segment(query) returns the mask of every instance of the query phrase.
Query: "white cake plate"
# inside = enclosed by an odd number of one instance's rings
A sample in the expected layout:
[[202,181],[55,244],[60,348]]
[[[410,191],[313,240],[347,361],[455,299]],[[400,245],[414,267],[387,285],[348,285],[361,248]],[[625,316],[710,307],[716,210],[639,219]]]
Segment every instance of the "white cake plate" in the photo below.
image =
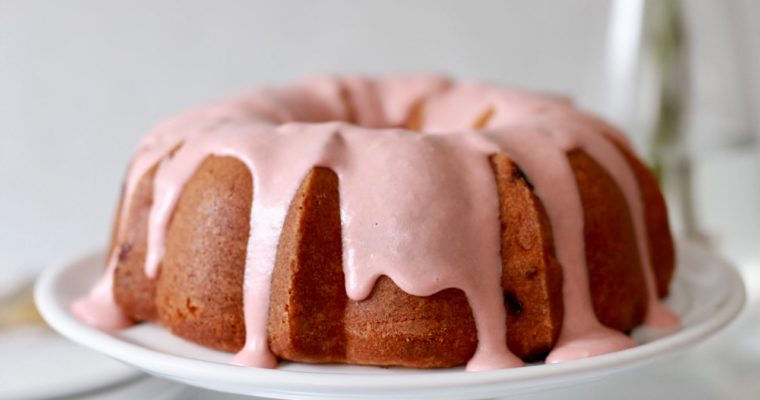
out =
[[664,337],[644,328],[637,329],[632,336],[641,344],[631,349],[586,359],[551,365],[535,364],[520,368],[479,372],[466,372],[461,368],[429,370],[332,365],[311,365],[296,363],[282,363],[278,369],[247,368],[230,365],[231,354],[208,349],[173,336],[155,324],[143,324],[112,334],[93,329],[77,320],[68,309],[72,300],[85,292],[103,270],[104,258],[102,254],[94,254],[45,270],[38,280],[35,294],[38,307],[45,320],[60,333],[72,340],[157,376],[191,385],[224,392],[264,397],[302,399],[326,398],[337,399],[476,399],[540,391],[602,378],[611,374],[635,367],[687,348],[714,334],[727,325],[740,312],[745,300],[744,286],[737,271],[714,254],[704,248],[689,242],[679,242],[678,247],[678,267],[667,303],[682,319],[683,328]]

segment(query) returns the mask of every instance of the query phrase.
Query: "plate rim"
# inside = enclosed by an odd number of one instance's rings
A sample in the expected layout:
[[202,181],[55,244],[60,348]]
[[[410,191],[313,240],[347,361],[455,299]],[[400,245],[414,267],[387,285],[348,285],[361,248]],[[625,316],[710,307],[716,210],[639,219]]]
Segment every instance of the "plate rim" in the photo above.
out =
[[623,351],[560,364],[531,366],[520,368],[473,372],[446,370],[397,374],[358,374],[240,367],[170,354],[147,348],[82,324],[68,312],[68,307],[57,303],[55,288],[69,270],[95,256],[99,251],[90,251],[52,266],[41,273],[35,285],[35,301],[44,319],[56,330],[68,339],[101,352],[111,357],[156,375],[206,387],[220,387],[204,385],[200,381],[212,381],[229,385],[247,385],[251,390],[231,392],[237,393],[277,395],[315,393],[349,394],[350,389],[379,390],[386,395],[390,393],[412,393],[433,388],[438,391],[466,386],[476,386],[485,391],[492,387],[509,386],[516,389],[534,385],[538,381],[549,379],[568,381],[582,381],[590,375],[603,376],[674,354],[713,335],[727,326],[742,310],[746,301],[746,290],[739,271],[715,252],[689,240],[677,240],[677,246],[680,251],[701,253],[711,264],[722,269],[721,273],[730,289],[722,300],[721,306],[714,315],[672,335]]

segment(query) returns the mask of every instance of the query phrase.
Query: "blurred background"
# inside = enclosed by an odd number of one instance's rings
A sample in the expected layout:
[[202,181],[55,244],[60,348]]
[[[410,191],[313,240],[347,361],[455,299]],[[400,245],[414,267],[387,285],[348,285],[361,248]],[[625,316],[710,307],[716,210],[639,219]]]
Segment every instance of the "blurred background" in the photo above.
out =
[[[124,171],[139,138],[160,119],[188,107],[250,86],[289,82],[314,72],[385,74],[404,72],[436,72],[464,80],[481,80],[567,94],[581,106],[607,118],[625,130],[638,149],[659,172],[671,207],[674,226],[681,234],[709,243],[746,271],[760,271],[760,35],[760,2],[751,0],[671,0],[397,1],[301,0],[269,1],[99,1],[93,0],[43,1],[0,0],[0,283],[21,282],[48,265],[106,244]],[[758,288],[756,275],[747,275],[751,288]]]
[[[669,40],[657,26],[662,10],[642,24],[638,18],[643,1],[576,0],[572,1],[292,1],[128,1],[106,2],[91,0],[47,1],[0,0],[0,270],[39,269],[65,256],[100,245],[106,241],[123,173],[139,138],[157,121],[184,108],[251,86],[291,81],[314,72],[356,72],[368,74],[431,71],[467,80],[483,80],[570,94],[583,107],[606,116],[628,131],[643,154],[651,157],[650,144],[658,106],[658,61],[650,54]],[[760,3],[750,0],[690,0],[678,10],[684,25],[688,80],[689,88],[683,110],[685,146],[699,160],[715,164],[711,172],[695,165],[698,174],[707,174],[706,186],[697,185],[697,207],[725,208],[726,214],[699,212],[701,227],[721,237],[759,223],[757,193],[752,193],[754,204],[739,204],[738,193],[728,185],[734,180],[727,169],[758,168],[754,159],[715,159],[716,148],[755,146],[760,86]],[[760,174],[754,174],[755,180],[742,186],[760,187]],[[752,220],[744,211],[750,205],[756,210]]]

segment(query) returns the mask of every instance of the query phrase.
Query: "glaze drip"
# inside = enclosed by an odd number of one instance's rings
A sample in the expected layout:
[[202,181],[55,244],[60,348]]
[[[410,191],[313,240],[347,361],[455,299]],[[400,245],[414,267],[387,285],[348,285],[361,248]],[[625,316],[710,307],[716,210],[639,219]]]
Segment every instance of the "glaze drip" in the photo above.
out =
[[[343,229],[343,263],[348,297],[356,301],[367,298],[379,276],[388,276],[406,293],[424,297],[448,288],[461,288],[470,303],[477,330],[478,345],[467,370],[482,370],[522,365],[522,361],[510,353],[506,345],[506,315],[501,284],[499,201],[489,157],[502,151],[515,161],[529,178],[548,213],[564,277],[565,318],[558,343],[546,362],[557,362],[620,350],[634,344],[627,336],[603,326],[596,319],[590,298],[583,235],[583,210],[567,151],[581,148],[607,170],[623,191],[633,218],[639,253],[644,267],[649,301],[646,323],[658,326],[677,326],[677,318],[663,307],[656,294],[645,231],[641,198],[635,177],[615,146],[598,132],[601,123],[577,111],[566,99],[479,85],[455,85],[438,77],[402,77],[376,81],[354,76],[343,78],[315,77],[293,87],[264,89],[192,111],[157,127],[141,142],[127,176],[122,211],[117,226],[116,244],[123,241],[131,199],[139,179],[157,164],[148,228],[148,248],[145,268],[146,276],[157,277],[171,216],[184,187],[201,163],[209,156],[232,156],[243,162],[251,172],[254,192],[244,277],[245,347],[232,359],[235,364],[274,368],[277,362],[267,346],[267,323],[271,275],[288,206],[302,180],[315,165],[331,168],[338,175]],[[114,249],[104,275],[87,296],[73,304],[73,311],[84,321],[104,329],[119,329],[129,323],[115,304],[111,288],[118,258]],[[425,104],[420,129],[426,134],[388,127],[403,127],[417,104]],[[350,118],[359,125],[342,122]]]

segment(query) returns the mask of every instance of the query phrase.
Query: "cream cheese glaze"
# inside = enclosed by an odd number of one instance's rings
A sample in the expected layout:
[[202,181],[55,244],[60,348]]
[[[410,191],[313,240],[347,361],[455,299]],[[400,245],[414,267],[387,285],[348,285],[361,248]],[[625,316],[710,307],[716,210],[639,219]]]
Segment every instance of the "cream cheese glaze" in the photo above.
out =
[[[158,126],[141,142],[127,176],[116,238],[124,237],[130,201],[140,178],[157,164],[148,228],[148,249],[145,268],[146,276],[155,277],[160,267],[168,225],[183,188],[203,161],[211,155],[236,157],[252,172],[254,194],[244,277],[245,346],[232,361],[236,364],[273,368],[277,363],[267,344],[269,289],[279,238],[290,202],[308,171],[317,165],[333,169],[339,178],[346,292],[353,301],[367,298],[379,276],[388,276],[405,292],[423,297],[451,287],[463,290],[471,307],[477,330],[478,346],[466,369],[481,370],[523,365],[506,347],[506,314],[501,286],[500,232],[498,195],[489,156],[503,151],[521,167],[547,210],[563,272],[565,316],[558,342],[546,362],[558,362],[621,350],[635,344],[628,336],[603,326],[595,317],[589,291],[583,235],[583,208],[566,152],[581,148],[605,168],[621,189],[630,208],[648,293],[646,324],[659,327],[678,326],[678,318],[665,308],[657,296],[645,230],[642,201],[636,179],[619,150],[593,126],[617,136],[613,129],[575,109],[567,99],[473,84],[453,84],[444,78],[425,76],[372,80],[354,76],[341,78],[317,77],[291,87],[259,90],[189,112]],[[130,324],[116,304],[111,289],[119,251],[114,250],[105,273],[89,293],[71,306],[83,321],[103,329],[120,329]],[[400,128],[417,109],[424,108],[417,132]]]

